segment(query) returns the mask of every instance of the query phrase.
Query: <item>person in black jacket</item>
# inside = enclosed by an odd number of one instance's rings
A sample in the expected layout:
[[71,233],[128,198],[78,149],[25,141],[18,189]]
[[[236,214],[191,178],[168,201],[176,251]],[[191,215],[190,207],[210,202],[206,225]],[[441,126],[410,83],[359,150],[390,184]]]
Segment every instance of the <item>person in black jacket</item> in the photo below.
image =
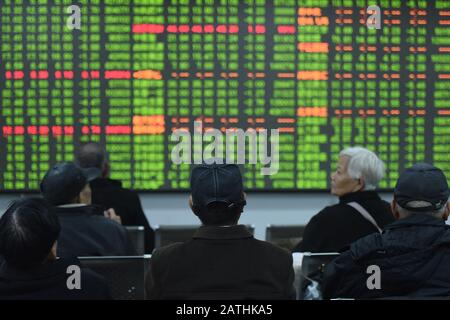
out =
[[122,225],[127,226],[143,226],[145,230],[145,253],[151,253],[154,248],[154,232],[149,223],[142,208],[138,194],[131,190],[122,187],[122,183],[117,180],[109,179],[109,164],[107,160],[107,153],[98,143],[90,142],[78,147],[75,153],[75,162],[82,168],[98,170],[99,174],[97,178],[90,181],[90,185],[92,192],[92,203],[103,206],[106,208],[113,208],[117,214],[121,217]]
[[184,243],[177,243],[155,250],[152,256],[146,283],[148,297],[154,299],[295,299],[293,262],[291,253],[269,243],[255,239],[244,225],[236,225],[246,203],[241,174],[237,165],[210,164],[212,165],[201,165],[193,169],[191,177],[191,190],[190,205],[193,212],[201,221],[203,225],[199,228],[191,240]]
[[331,175],[331,193],[339,197],[339,204],[327,206],[310,220],[305,229],[302,241],[292,250],[296,252],[339,252],[343,250],[352,242],[371,233],[378,232],[394,220],[390,210],[389,203],[381,199],[375,190],[384,173],[384,163],[372,152],[362,147],[352,147],[341,151],[336,171]]
[[397,221],[386,227],[382,234],[373,234],[360,239],[351,245],[350,250],[345,252],[328,265],[324,273],[323,286],[323,298],[405,298],[450,297],[450,289],[450,228],[446,223],[450,210],[450,206],[448,202],[449,190],[446,177],[440,169],[424,163],[419,163],[405,170],[399,177],[394,192],[394,198],[391,205],[393,213]]
[[56,299],[60,300],[71,299],[111,299],[109,289],[104,279],[99,275],[88,269],[81,267],[77,258],[67,257],[56,258],[57,241],[60,230],[60,225],[57,217],[52,208],[42,199],[29,198],[13,202],[0,219],[0,299]]
[[68,254],[76,256],[102,256],[133,255],[135,252],[125,230],[120,223],[120,218],[115,213],[113,209],[104,210],[100,207],[91,205],[91,193],[88,181],[97,174],[92,170],[83,170],[70,161],[54,165],[46,174],[41,183],[41,192],[43,196],[51,205],[55,206],[55,211],[59,218],[62,229],[59,239],[58,254]]

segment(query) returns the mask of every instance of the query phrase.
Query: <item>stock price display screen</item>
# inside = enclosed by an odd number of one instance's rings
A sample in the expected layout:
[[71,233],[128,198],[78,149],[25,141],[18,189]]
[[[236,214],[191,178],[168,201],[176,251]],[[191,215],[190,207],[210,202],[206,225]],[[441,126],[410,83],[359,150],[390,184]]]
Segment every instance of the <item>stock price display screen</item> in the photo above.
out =
[[386,164],[387,172],[380,188],[393,188],[399,171],[416,162],[423,161],[432,162],[450,175],[450,0],[379,0],[378,28],[369,28],[366,23],[377,10],[367,12],[372,1],[360,0],[85,0],[1,0],[0,5],[1,50],[0,60],[0,191],[37,190],[40,180],[53,163],[73,160],[74,148],[82,142],[97,141],[104,144],[109,154],[112,178],[122,180],[125,186],[140,190],[179,190],[188,188],[190,163],[175,164],[171,156],[175,144],[170,135],[177,129],[192,134],[195,120],[202,123],[202,130],[246,130],[277,129],[279,134],[277,173],[261,175],[262,162],[242,165],[246,188],[257,190],[324,190],[329,188],[329,178],[341,149],[353,145],[365,146],[377,153]]

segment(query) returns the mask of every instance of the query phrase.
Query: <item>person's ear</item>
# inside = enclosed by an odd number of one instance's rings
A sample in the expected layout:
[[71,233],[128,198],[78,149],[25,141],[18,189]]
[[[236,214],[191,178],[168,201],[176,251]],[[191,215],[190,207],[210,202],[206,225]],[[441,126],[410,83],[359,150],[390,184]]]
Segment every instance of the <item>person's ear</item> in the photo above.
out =
[[365,182],[363,177],[362,177],[358,179],[358,184],[359,190],[357,191],[363,191],[365,187]]
[[188,199],[189,205],[189,206],[192,212],[196,215],[197,215],[197,213],[193,203],[192,195],[189,195],[189,201]]
[[354,180],[358,181],[357,182],[357,183],[353,189],[353,192],[357,192],[362,191],[364,190],[365,182],[364,184],[364,180],[362,177]]
[[398,220],[400,219],[400,215],[397,208],[397,204],[395,200],[396,199],[393,199],[390,206],[391,206],[391,211],[395,219]]
[[53,261],[57,259],[57,241],[55,241],[52,246],[51,250],[48,255],[47,258],[48,261]]
[[443,220],[446,221],[447,221],[448,218],[450,213],[450,202],[447,202],[445,206],[446,208],[443,215]]
[[105,162],[103,166],[102,175],[103,178],[107,178],[109,176],[110,166],[109,168],[109,163],[107,162]]

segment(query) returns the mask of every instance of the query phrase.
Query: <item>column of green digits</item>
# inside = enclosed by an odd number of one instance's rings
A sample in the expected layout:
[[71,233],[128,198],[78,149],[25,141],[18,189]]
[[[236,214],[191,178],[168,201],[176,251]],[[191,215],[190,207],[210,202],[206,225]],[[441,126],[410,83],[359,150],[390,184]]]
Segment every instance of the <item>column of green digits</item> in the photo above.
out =
[[[133,176],[135,189],[158,189],[165,185],[165,171],[164,139],[165,129],[164,108],[165,104],[164,93],[164,80],[162,76],[164,69],[164,49],[163,36],[156,34],[142,34],[134,33],[132,37],[132,69],[136,75],[133,80],[133,116],[138,120],[133,121],[134,129],[133,151],[134,157],[134,167]],[[132,10],[133,24],[154,24],[165,25],[164,10],[164,1],[160,1],[134,1]],[[142,132],[142,127],[148,127],[156,130],[150,132]]]
[[[296,93],[296,81],[297,43],[296,33],[285,33],[279,29],[286,25],[295,30],[297,23],[297,9],[296,0],[292,1],[275,1],[273,7],[273,21],[274,25],[273,46],[272,58],[269,65],[269,69],[274,73],[274,79],[272,83],[272,95],[270,98],[270,106],[269,113],[275,116],[276,120],[276,128],[282,127],[292,129],[292,132],[287,132],[281,131],[279,135],[279,166],[278,173],[270,176],[271,184],[272,188],[291,189],[295,188],[296,176],[292,173],[295,172],[296,162],[295,154],[296,150],[296,141],[293,124],[295,117],[297,108]],[[289,73],[292,76],[286,77],[282,76]]]
[[59,128],[60,132],[53,134],[56,141],[56,162],[69,161],[73,160],[74,142],[73,135],[63,128],[74,126],[74,84],[73,80],[75,68],[73,64],[73,31],[66,27],[66,9],[70,4],[69,0],[60,2],[62,4],[51,6],[49,9],[51,13],[51,19],[50,28],[51,32],[49,49],[51,64],[54,70],[54,74],[49,76],[54,76],[55,80],[50,83],[50,122]]
[[[101,60],[101,46],[100,13],[100,2],[95,0],[91,1],[86,0],[82,2],[81,15],[81,25],[82,31],[79,37],[81,45],[80,44],[79,69],[81,70],[80,91],[79,90],[80,100],[79,110],[80,117],[79,122],[82,126],[82,130],[80,138],[82,142],[94,141],[99,142],[100,138],[99,130],[93,130],[94,127],[104,129],[101,114],[102,105],[101,96],[101,82],[100,78]],[[68,109],[64,111],[68,112]]]
[[[30,78],[29,85],[29,92],[34,92],[33,96],[28,96],[26,100],[26,105],[37,108],[37,123],[30,125],[37,125],[45,129],[34,136],[38,139],[37,143],[32,142],[32,146],[38,146],[37,150],[31,153],[31,164],[38,164],[40,170],[36,172],[31,171],[29,176],[23,180],[29,182],[28,188],[37,189],[39,181],[50,166],[50,146],[53,142],[51,137],[50,124],[49,88],[48,73],[49,69],[48,36],[48,28],[47,7],[44,1],[35,0],[37,1],[30,1],[29,5],[24,8],[24,16],[27,21],[25,33],[26,39],[26,61],[29,67],[29,74],[24,76]],[[30,124],[25,123],[27,127]],[[18,176],[17,179],[22,180]]]
[[[416,163],[425,161],[425,115],[420,112],[427,110],[427,85],[425,77],[427,73],[427,53],[422,51],[427,45],[427,27],[423,25],[419,25],[411,24],[407,29],[407,47],[409,50],[406,57],[407,62],[406,67],[409,79],[406,85],[407,89],[405,103],[408,110],[408,115],[406,121],[406,129],[405,166],[408,167]],[[411,22],[418,19],[427,18],[422,16],[417,16],[417,10],[409,10],[408,18]],[[421,8],[421,12],[427,13],[426,8]]]
[[[26,47],[24,51],[26,54],[25,58],[29,66],[29,71],[24,73],[24,78],[29,78],[31,69],[35,74],[38,69],[39,54],[37,51],[41,45],[38,41],[39,34],[36,32],[39,27],[39,18],[38,7],[35,5],[31,5],[24,8],[25,12],[26,28],[22,36],[26,38]],[[24,108],[25,114],[20,115],[25,121],[21,124],[25,126],[29,125],[33,126],[48,125],[42,117],[46,111],[46,106],[41,106],[39,98],[40,94],[39,85],[39,80],[34,79],[30,81],[30,88],[25,91],[25,104],[26,108]],[[35,130],[35,134],[28,136],[32,139],[31,148],[31,152],[27,152],[30,158],[31,168],[28,172],[28,176],[22,181],[27,182],[34,181],[34,184],[37,185],[37,180],[45,174],[45,164],[41,162],[40,154],[41,150],[39,143],[42,139]],[[47,144],[42,147],[42,152],[49,153],[49,147]],[[18,165],[25,166],[25,160]],[[44,172],[40,172],[41,165]],[[20,43],[17,38],[15,41]],[[26,133],[21,137],[24,138]],[[25,68],[20,68],[25,71]]]
[[322,189],[327,187],[327,171],[326,164],[328,160],[325,148],[327,141],[326,129],[328,113],[327,83],[330,76],[328,72],[328,54],[329,48],[325,40],[329,32],[329,19],[326,9],[329,5],[328,1],[318,1],[302,0],[297,2],[297,26],[296,30],[297,38],[297,91],[296,95],[297,103],[297,178],[297,189]]
[[[6,143],[6,168],[2,175],[3,185],[5,189],[17,189],[26,184],[22,181],[17,184],[16,179],[16,174],[24,176],[25,172],[19,172],[24,163],[20,164],[20,154],[24,152],[24,137],[19,135],[12,135],[15,125],[23,125],[24,91],[24,80],[6,80],[2,89],[2,104],[1,113],[5,120],[5,126],[11,127],[9,135],[5,135]],[[1,26],[4,37],[1,44],[2,48],[2,61],[5,65],[5,70],[13,74],[16,70],[19,72],[24,70],[23,57],[23,48],[22,44],[23,30],[22,26],[23,20],[21,15],[22,9],[21,3],[15,6],[12,1],[6,1],[1,12],[2,25]]]
[[[354,50],[358,50],[358,55],[354,62],[354,75],[355,82],[354,91],[354,107],[356,108],[355,121],[354,144],[360,146],[364,146],[370,150],[376,152],[377,143],[376,139],[377,121],[376,113],[378,108],[376,99],[377,95],[377,80],[371,80],[373,75],[377,73],[377,60],[376,53],[367,49],[374,46],[376,38],[373,36],[377,31],[373,29],[368,29],[366,25],[361,24],[357,20],[358,28],[358,32],[354,43],[348,43],[353,46]],[[343,29],[347,30],[352,27],[347,26]]]
[[[450,38],[444,35],[448,35],[449,27],[445,25],[440,26],[436,26],[431,37],[431,50],[432,70],[427,70],[436,74],[432,99],[434,103],[434,107],[429,106],[426,111],[435,113],[433,128],[432,159],[432,163],[444,171],[450,184],[450,160],[448,155],[450,140],[450,107],[449,103],[450,99],[450,79],[439,79],[438,74],[450,74],[450,53],[440,52],[439,47],[450,47]],[[434,5],[439,14],[450,11],[450,2],[443,0],[437,0]],[[446,111],[446,114],[441,113]]]
[[[214,114],[214,93],[215,85],[213,80],[209,80],[209,74],[214,73],[214,58],[215,54],[214,43],[211,41],[206,41],[203,33],[194,32],[193,28],[186,35],[186,39],[190,37],[189,41],[191,49],[190,54],[192,58],[193,64],[191,67],[191,72],[190,77],[192,85],[191,100],[192,111],[195,116],[203,115],[211,118]],[[202,17],[201,7],[196,6],[192,7],[183,5],[178,8],[180,16],[185,17],[189,17],[198,22]],[[180,19],[180,23],[183,27],[186,23]],[[211,39],[211,35],[206,36]]]
[[[332,74],[330,74],[331,88],[331,97],[330,102],[331,104],[330,113],[332,128],[332,134],[330,140],[330,144],[331,158],[330,165],[334,165],[340,150],[351,145],[352,125],[351,117],[343,115],[344,110],[348,110],[352,108],[352,81],[344,80],[342,75],[352,70],[352,54],[336,49],[334,59],[331,63]],[[335,25],[334,32],[331,37],[332,42],[329,44],[336,48],[352,42],[352,35],[353,29],[351,26]],[[342,10],[341,7],[333,7],[334,11]],[[330,167],[332,172],[334,167]]]
[[[14,62],[13,57],[14,59],[10,41],[11,37],[11,32],[12,18],[10,15],[11,9],[9,5],[6,4],[0,7],[0,28],[2,36],[2,41],[0,44],[0,58],[3,62],[6,71],[12,70]],[[2,107],[0,110],[0,121],[6,126],[12,122],[12,116],[13,112],[12,103],[12,81],[6,79],[0,89],[0,94],[1,98],[0,103]],[[0,188],[6,190],[10,188],[11,182],[6,180],[6,176],[10,174],[13,169],[10,163],[6,163],[6,154],[9,154],[11,147],[8,137],[4,134],[0,138],[1,144],[5,146],[5,151],[2,157],[3,160],[1,165],[1,169],[3,173],[0,177]]]
[[[402,108],[400,100],[401,93],[400,80],[402,78],[400,61],[402,55],[406,53],[401,51],[402,48],[401,25],[387,25],[382,29],[384,34],[380,37],[379,45],[383,50],[382,60],[379,66],[381,74],[385,80],[387,74],[387,81],[380,81],[380,105],[385,108],[390,112],[390,116],[384,116],[381,122],[382,132],[380,140],[379,156],[385,161],[386,167],[386,175],[381,185],[390,188],[394,187],[400,170],[399,162],[400,158],[400,139],[399,135],[402,124],[400,120],[401,108]],[[393,10],[401,10],[401,3],[392,2],[390,8]],[[390,19],[397,19],[399,16],[389,16]]]
[[[256,124],[256,117],[265,117],[266,102],[265,98],[266,86],[265,70],[266,66],[266,36],[264,32],[259,31],[261,25],[266,25],[266,9],[264,0],[244,0],[245,26],[246,30],[240,30],[245,33],[244,40],[244,69],[240,76],[244,78],[243,87],[243,118],[249,128],[254,129],[262,124]],[[251,143],[246,143],[246,163],[244,173],[244,183],[247,188],[265,188],[264,176],[260,175],[260,163],[252,164],[249,163],[249,159],[250,152],[257,152],[258,148],[255,150]],[[231,54],[225,51],[227,49],[237,54],[238,50],[227,44],[222,44],[225,50],[220,50],[226,60]],[[231,92],[229,89],[228,93],[230,96]],[[228,72],[235,72],[233,69]]]
[[270,102],[270,107],[269,114],[278,117],[295,117],[297,104],[295,100],[296,95],[295,88],[297,67],[296,63],[298,56],[297,42],[298,44],[297,33],[286,33],[280,29],[286,25],[296,29],[297,23],[297,6],[295,0],[288,1],[274,1],[273,10],[273,21],[274,25],[273,36],[273,54],[270,63],[270,70],[274,73],[273,88],[273,93]]
[[[170,78],[166,81],[167,85],[166,89],[168,113],[173,121],[168,128],[168,133],[171,134],[170,129],[182,127],[189,128],[191,120],[190,116],[193,111],[193,107],[191,101],[191,88],[192,67],[190,62],[192,55],[191,48],[190,35],[185,33],[171,32],[166,31],[166,52],[168,59],[170,74]],[[188,188],[189,165],[186,163],[179,165],[173,163],[171,158],[168,159],[170,164],[167,176],[167,182],[170,183],[169,187],[175,189]],[[167,19],[166,26],[174,26],[178,28],[179,25],[189,23],[189,16],[181,16],[181,11],[189,10],[185,4],[185,1],[179,1],[173,0],[167,8]],[[168,157],[176,144],[170,141],[169,135],[168,144]],[[200,113],[200,108],[194,113]]]
[[[131,66],[131,41],[130,29],[131,23],[130,6],[128,1],[120,1],[108,0],[104,2],[104,31],[106,55],[105,68],[104,74],[106,85],[106,104],[108,109],[107,114],[107,125],[116,129],[107,136],[107,149],[109,153],[112,172],[111,177],[122,181],[125,187],[132,187],[132,176],[133,156],[131,147],[133,139],[130,130],[132,127],[132,106],[130,105],[132,95],[131,80],[132,75]],[[126,130],[121,128],[131,128]]]
[[[217,2],[216,13],[216,27],[214,32],[215,42],[217,45],[217,59],[219,63],[221,73],[215,76],[222,78],[226,78],[226,82],[220,82],[218,88],[217,97],[228,99],[228,103],[224,106],[220,105],[217,110],[217,115],[229,123],[221,128],[224,129],[227,127],[242,128],[236,121],[239,114],[238,103],[238,87],[237,89],[238,78],[243,76],[239,72],[239,44],[238,27],[239,21],[238,10],[239,2],[235,0],[224,1],[222,0]],[[229,144],[233,143],[235,146],[235,151],[232,155],[226,154],[228,162],[237,163],[237,149],[235,141],[227,141],[225,137],[224,152],[226,152],[225,143]]]

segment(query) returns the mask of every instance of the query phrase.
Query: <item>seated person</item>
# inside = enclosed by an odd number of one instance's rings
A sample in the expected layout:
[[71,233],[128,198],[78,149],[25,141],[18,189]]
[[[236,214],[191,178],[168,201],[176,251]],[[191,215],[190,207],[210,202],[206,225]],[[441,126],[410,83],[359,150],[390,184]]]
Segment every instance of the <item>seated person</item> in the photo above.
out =
[[83,171],[70,161],[53,166],[46,174],[41,183],[41,191],[43,196],[55,209],[61,224],[61,233],[58,241],[59,255],[64,253],[77,256],[100,256],[133,255],[135,252],[127,237],[126,231],[120,224],[120,219],[111,208],[105,212],[99,207],[91,205],[91,193],[88,181],[96,174],[91,171]]
[[340,152],[337,168],[331,177],[331,193],[339,197],[339,204],[328,206],[311,218],[305,229],[302,241],[294,248],[293,252],[338,252],[342,250],[354,241],[366,235],[379,231],[394,220],[390,210],[389,203],[381,199],[375,190],[384,173],[384,163],[372,152],[362,147],[351,147]]
[[108,156],[105,150],[97,143],[91,142],[83,145],[75,151],[75,163],[82,168],[94,168],[98,170],[100,176],[90,181],[90,185],[92,193],[92,203],[96,205],[101,205],[107,208],[113,208],[120,217],[123,226],[143,226],[145,230],[145,253],[152,253],[154,246],[154,232],[149,223],[142,208],[138,194],[131,190],[123,188],[120,181],[109,178],[109,165],[107,160]]
[[[57,241],[60,231],[60,225],[57,217],[53,210],[44,200],[28,198],[16,201],[8,208],[0,220],[0,299],[59,299],[110,299],[109,290],[104,279],[89,269],[81,268],[79,262],[76,258],[62,257],[56,258]],[[69,266],[76,266],[79,270],[80,279],[78,285],[76,280],[68,277],[76,277],[76,271],[70,271]],[[71,286],[69,289],[68,282]]]
[[450,296],[450,275],[448,271],[450,264],[450,228],[446,223],[450,210],[450,206],[448,202],[449,190],[446,177],[441,170],[425,163],[419,163],[405,170],[399,177],[394,192],[394,198],[391,205],[392,211],[397,221],[387,226],[381,234],[376,233],[365,237],[353,243],[349,249],[329,264],[325,270],[323,282],[323,298],[359,298],[363,299],[393,297],[427,297]]
[[184,243],[177,243],[155,250],[152,256],[150,271],[147,276],[146,286],[148,295],[151,299],[295,299],[295,291],[293,286],[294,276],[292,256],[289,252],[267,242],[256,240],[244,225],[236,225],[246,203],[242,179],[238,166],[229,164],[213,164],[211,165],[201,165],[193,169],[191,177],[191,189],[190,206],[195,215],[201,220],[202,226],[197,230],[192,239]]

